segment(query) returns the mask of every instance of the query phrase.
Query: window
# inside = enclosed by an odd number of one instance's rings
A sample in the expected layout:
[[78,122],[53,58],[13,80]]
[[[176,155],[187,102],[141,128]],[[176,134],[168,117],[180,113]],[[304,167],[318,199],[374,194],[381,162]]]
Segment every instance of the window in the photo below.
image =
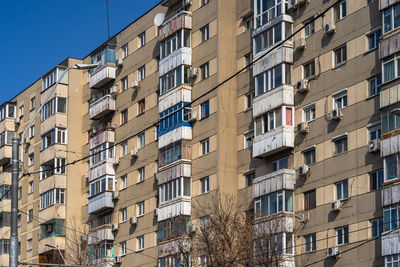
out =
[[393,113],[393,110],[398,107],[397,103],[396,106],[392,106],[385,108],[384,107],[381,111],[381,119],[382,133],[385,133],[390,132],[394,130],[396,130],[400,128],[400,115],[397,115]]
[[0,107],[0,121],[2,121],[7,118],[15,118],[16,116],[16,108],[15,106],[10,104],[7,104]]
[[122,87],[122,91],[123,91],[127,90],[129,86],[128,85],[128,78],[127,76],[123,78],[122,77],[121,83]]
[[279,160],[272,162],[272,167],[273,171],[277,171],[281,169],[288,169],[288,157],[284,157],[286,158],[283,158]]
[[303,78],[308,79],[310,79],[314,77],[315,75],[315,61],[314,59],[308,62],[303,65]]
[[0,198],[9,199],[11,199],[11,185],[10,185],[4,184],[6,185],[1,185],[0,188]]
[[279,87],[284,84],[291,84],[291,69],[290,65],[286,64],[280,64],[255,77],[255,92],[257,96]]
[[373,96],[379,94],[381,90],[382,78],[381,74],[379,74],[379,75],[373,78],[372,78],[368,81],[369,89],[369,96]]
[[21,225],[21,214],[18,214],[17,217],[17,226],[20,227]]
[[267,29],[254,37],[254,47],[256,54],[264,50],[281,41],[292,33],[292,26],[287,22],[281,22]]
[[200,178],[201,190],[201,194],[204,194],[209,192],[210,191],[209,180],[209,176],[206,177],[201,179]]
[[40,210],[46,209],[47,208],[53,205],[58,204],[64,204],[65,202],[65,189],[61,189],[57,188],[46,192],[40,195]]
[[65,68],[57,67],[43,77],[42,82],[42,91],[46,90],[48,88],[57,82],[61,77],[64,73],[66,74],[63,77],[60,81],[60,83],[68,84],[68,73],[66,73],[64,72],[67,70]]
[[311,252],[316,251],[316,233],[312,233],[314,234],[305,235],[304,238],[305,248],[305,252]]
[[164,203],[178,198],[184,196],[191,196],[191,179],[182,177],[181,178],[175,179],[163,184],[159,185],[159,199],[160,203]]
[[138,140],[138,148],[141,148],[145,146],[145,133],[141,133],[140,135],[139,133]]
[[128,110],[126,109],[122,111],[121,112],[121,125],[126,124],[128,121]]
[[381,31],[380,29],[376,31],[368,34],[367,37],[368,51],[370,51],[374,49],[378,48],[379,44],[379,42],[381,35]]
[[120,222],[124,222],[127,221],[127,208],[124,208],[120,210]]
[[55,144],[67,144],[67,129],[63,128],[55,128],[50,131],[46,133],[41,136],[42,140],[42,145],[41,149],[43,150]]
[[383,211],[384,217],[383,222],[384,220],[384,231],[387,231],[395,229],[399,227],[399,219],[400,205],[398,204],[393,204],[395,205],[386,206]]
[[123,156],[127,155],[128,151],[128,147],[127,142],[123,142],[121,145],[121,155]]
[[66,114],[67,110],[67,102],[66,98],[59,97],[55,97],[47,102],[43,107],[41,113],[41,121],[43,121],[45,120],[56,113],[61,113]]
[[0,239],[0,254],[8,254],[10,250],[10,244],[9,239]]
[[303,156],[303,161],[305,165],[310,165],[315,164],[316,160],[316,153],[315,148],[310,148],[312,149],[308,149],[302,152]]
[[91,154],[90,161],[90,167],[103,163],[106,159],[110,158],[114,158],[114,143],[106,142],[105,142],[90,150],[90,156]]
[[201,155],[205,155],[209,153],[209,138],[208,138],[204,140],[203,140],[200,142],[201,146]]
[[143,100],[139,100],[138,103],[138,115],[143,114],[145,111],[145,99],[141,99]]
[[34,192],[34,181],[29,181],[28,190],[28,194],[30,194]]
[[30,251],[32,250],[32,239],[28,239],[27,242],[27,250]]
[[28,166],[32,166],[34,163],[34,153],[32,153],[28,155]]
[[185,102],[181,102],[177,104],[172,106],[159,113],[159,118],[160,118],[158,130],[156,133],[161,136],[173,130],[183,126],[190,126],[188,121],[189,119],[188,115],[192,110],[189,103]]
[[27,221],[28,223],[33,221],[33,209],[29,209],[31,210],[28,210],[27,219]]
[[35,125],[32,125],[29,129],[29,138],[33,138],[35,135]]
[[261,0],[256,0],[254,8],[255,8],[256,22],[256,28],[257,28],[265,24],[276,17],[280,16],[283,12],[284,11],[284,7],[282,5],[282,1],[280,0],[267,0],[269,1]]
[[253,183],[253,182],[255,178],[255,172],[253,172],[245,174],[245,183],[246,187],[248,187],[254,184]]
[[19,110],[20,118],[24,116],[24,105],[23,105],[19,107]]
[[247,110],[252,108],[253,100],[255,96],[255,92],[253,91],[251,92],[246,94],[245,97],[245,109]]
[[346,45],[347,44],[343,45],[342,46],[335,49],[334,50],[334,67],[336,67],[342,65],[346,62],[347,58],[347,50]]
[[382,185],[384,181],[384,174],[383,170],[379,170],[369,173],[370,179],[371,192],[373,190],[377,190],[382,189]]
[[121,181],[120,190],[127,188],[127,175],[122,175],[121,177]]
[[315,104],[313,103],[309,105],[308,105],[303,108],[303,122],[309,122],[315,120],[316,116],[315,111]]
[[369,141],[374,141],[372,140],[380,139],[381,137],[381,130],[380,125],[379,125],[372,127],[368,128],[369,134]]
[[129,53],[129,49],[128,44],[125,44],[122,48],[122,58],[124,58],[128,57]]
[[124,242],[120,242],[120,254],[121,256],[126,255],[127,250],[127,246],[126,241],[122,241]]
[[249,53],[244,56],[245,60],[245,66],[247,66],[247,70],[252,69],[253,54],[251,53]]
[[143,33],[142,33],[138,36],[139,40],[139,48],[144,46],[146,43],[146,35],[144,31]]
[[136,250],[140,251],[144,249],[144,236],[140,236],[138,238],[137,236],[138,249]]
[[98,67],[88,70],[92,73],[99,69],[107,63],[115,63],[115,49],[111,47],[111,44],[110,46],[106,46],[101,49],[96,51],[96,52],[91,55],[91,63],[94,64],[98,63],[99,64]]
[[371,220],[371,226],[372,238],[377,238],[375,237],[381,236],[381,235],[383,231],[383,218],[379,218]]
[[347,225],[342,227],[336,228],[336,241],[337,245],[341,245],[348,244],[349,242],[349,230]]
[[173,143],[159,149],[159,167],[163,166],[183,158],[185,159],[189,159],[186,153],[185,154],[186,149],[188,149],[191,147],[187,143],[181,140],[178,141]]
[[396,155],[391,155],[389,156],[384,158],[384,182],[389,181],[397,178],[398,176],[397,165],[398,167],[398,160]]
[[201,110],[200,119],[203,119],[208,117],[209,115],[209,100],[206,101],[201,104],[200,105]]
[[145,213],[145,203],[143,200],[141,203],[140,201],[137,205],[138,212],[138,216],[143,216]]
[[343,1],[338,4],[334,6],[334,18],[335,22],[336,22],[346,17],[346,1]]
[[160,59],[163,59],[171,54],[176,51],[184,47],[190,48],[191,46],[191,30],[187,29],[183,29],[178,31],[171,35],[167,38],[164,41],[160,42]]
[[391,255],[385,256],[385,267],[390,267],[394,266],[392,267],[399,266],[400,264],[400,254],[393,254]]
[[304,203],[305,210],[309,210],[315,208],[316,206],[316,190],[310,190],[312,191],[305,192],[304,195],[304,199],[305,205]]
[[255,218],[257,219],[263,217],[275,214],[284,211],[289,212],[293,212],[293,191],[289,190],[282,190],[278,191],[256,198],[254,201]]
[[138,69],[138,75],[139,81],[140,81],[144,80],[146,76],[146,72],[145,65],[144,65]]
[[50,160],[47,162],[40,165],[40,180],[43,180],[55,174],[65,174],[65,169],[66,159],[62,158],[55,158],[51,160]]
[[31,98],[30,102],[30,106],[31,110],[35,109],[36,107],[36,98],[34,97],[32,98]]
[[307,37],[313,34],[314,34],[315,30],[315,24],[313,19],[310,23],[309,21],[305,22],[306,25],[304,29],[304,36]]
[[333,108],[336,109],[343,108],[347,107],[347,90],[343,90],[343,91],[338,93],[334,95],[333,96]]
[[383,33],[386,33],[400,27],[400,4],[396,4],[384,10],[383,11],[382,15],[383,23],[382,21],[383,29]]
[[[397,55],[390,56],[384,59],[383,59],[382,63],[383,77],[383,82],[387,82],[392,80],[400,76],[399,70],[400,54],[395,54]],[[400,4],[399,7],[400,9]]]
[[337,200],[344,200],[348,198],[348,179],[344,180],[335,184],[336,186],[336,192]]
[[3,131],[5,132],[0,133],[0,147],[3,147],[5,145],[12,145],[12,140],[15,136],[15,132],[7,131]]
[[209,40],[209,25],[207,25],[205,26],[200,29],[202,41],[203,42],[207,40]]
[[145,179],[145,167],[142,167],[138,169],[138,182],[143,182]]
[[182,65],[172,70],[166,74],[160,77],[160,95],[162,95],[171,90],[183,84],[191,85],[191,68],[188,66]]
[[245,133],[244,136],[244,147],[245,149],[249,148],[253,146],[254,132],[252,131],[248,133]]
[[89,188],[89,196],[92,197],[99,194],[107,191],[109,192],[113,192],[114,190],[114,179],[113,177],[109,177],[103,176],[102,178],[98,179],[93,182],[90,183]]
[[210,73],[209,72],[209,64],[208,62],[200,66],[201,78],[201,80],[203,80],[209,77]]

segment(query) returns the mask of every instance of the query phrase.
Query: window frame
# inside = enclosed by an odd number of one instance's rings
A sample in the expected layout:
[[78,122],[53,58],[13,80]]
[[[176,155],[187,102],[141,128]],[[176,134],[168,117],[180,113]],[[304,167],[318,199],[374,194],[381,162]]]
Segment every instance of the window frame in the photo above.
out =
[[[336,68],[345,64],[346,64],[347,60],[347,43],[346,43],[342,45],[333,49],[333,58],[334,68]],[[338,53],[340,53],[340,61],[338,61]]]
[[204,26],[200,29],[201,35],[201,41],[202,43],[210,39],[210,29],[209,24],[208,24]]
[[145,180],[145,167],[144,166],[137,169],[138,173],[138,183],[146,181]]
[[341,181],[335,183],[336,199],[336,200],[343,201],[348,199],[349,197],[349,188],[348,179],[345,179]]
[[[314,147],[311,147],[302,151],[303,161],[304,164],[310,166],[310,165],[314,165],[316,162],[316,147],[312,146]],[[312,153],[310,155],[310,157],[308,153]]]
[[210,192],[210,185],[209,176],[207,176],[200,179],[200,186],[201,192],[199,193],[203,194],[206,194]]
[[202,156],[206,155],[210,153],[210,142],[209,138],[205,138],[207,139],[204,139],[200,141],[201,151],[201,156]]
[[143,251],[145,247],[144,244],[144,236],[142,235],[143,236],[138,236],[137,239],[138,248],[137,251]]
[[337,22],[347,17],[347,7],[346,0],[344,0],[334,6],[333,9],[333,17],[335,22]]
[[146,33],[145,31],[143,32],[138,35],[139,43],[139,48],[140,48],[146,45]]
[[121,209],[120,210],[120,223],[123,223],[127,221],[127,209],[126,207]]
[[[307,253],[311,252],[315,252],[316,250],[316,233],[311,233],[313,234],[304,235],[304,251]],[[310,246],[310,249],[308,249],[308,246]]]
[[[367,52],[372,51],[378,48],[379,46],[379,42],[381,35],[382,37],[382,32],[381,27],[377,27],[379,28],[376,28],[367,33],[366,34],[367,48]],[[374,46],[371,46],[371,39],[372,41],[372,45]]]
[[[346,226],[342,226],[335,229],[336,235],[336,245],[339,246],[349,244],[349,229],[348,225],[344,225]],[[338,242],[340,241],[341,238],[342,240],[342,242]]]
[[137,203],[137,216],[140,217],[145,215],[145,201],[141,201]]
[[[307,62],[302,65],[303,79],[307,79],[310,80],[314,78],[316,74],[315,69],[315,58],[313,58],[313,59]],[[310,70],[307,69],[310,67]],[[311,73],[306,73],[309,72]]]
[[[314,121],[316,118],[316,107],[315,103],[312,103],[307,105],[302,108],[302,122],[309,122],[307,123]],[[307,112],[310,112],[310,119],[307,119]]]
[[[381,90],[382,80],[382,74],[379,74],[369,79],[368,80],[368,91],[369,97],[372,97],[380,94]],[[372,85],[373,83],[373,87]]]
[[304,209],[306,210],[310,210],[316,208],[316,189],[314,189],[306,192],[304,192]]

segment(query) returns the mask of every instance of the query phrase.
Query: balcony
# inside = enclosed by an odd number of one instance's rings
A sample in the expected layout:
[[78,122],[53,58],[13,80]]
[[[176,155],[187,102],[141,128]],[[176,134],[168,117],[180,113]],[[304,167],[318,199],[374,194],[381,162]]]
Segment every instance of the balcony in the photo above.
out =
[[158,185],[160,185],[181,177],[191,177],[191,165],[189,164],[179,164],[162,171],[160,171],[156,174]]
[[103,97],[90,104],[89,114],[90,118],[91,119],[96,120],[109,114],[115,111],[116,110],[115,105],[115,101],[114,97],[110,95],[107,95]]
[[279,87],[271,90],[254,98],[253,103],[253,116],[254,118],[264,113],[274,109],[283,105],[294,106],[294,91],[293,86],[287,85],[283,85]]
[[8,131],[15,132],[15,119],[13,118],[6,118],[2,121],[0,121],[0,133],[5,132],[3,131]]
[[185,121],[183,121],[180,126],[172,130],[170,130],[166,133],[160,136],[159,135],[159,140],[158,144],[159,148],[165,147],[166,146],[179,140],[185,139],[186,140],[191,140],[192,138],[192,128],[189,122]]
[[39,216],[42,220],[43,221],[49,221],[53,219],[65,219],[66,217],[66,206],[64,205],[59,204],[55,204],[43,210],[39,210]]
[[396,182],[398,183],[391,184],[384,187],[382,191],[382,207],[383,207],[398,203],[400,202],[400,183]]
[[183,47],[180,49],[175,51],[166,57],[159,61],[159,76],[162,76],[179,66],[182,65],[192,65],[192,48]]
[[390,36],[381,40],[381,42],[379,44],[379,58],[382,59],[390,55],[392,55],[400,51],[400,33],[398,30],[397,32]]
[[[179,30],[184,28],[188,29],[192,29],[192,20],[191,13],[186,11],[183,11],[164,22],[159,31],[159,40],[161,41],[168,37]],[[163,1],[166,2],[179,2],[175,0],[170,0],[168,1]]]
[[379,0],[379,10],[381,11],[394,4],[395,2],[396,4],[396,1],[388,0]]
[[264,157],[283,150],[294,147],[294,126],[282,126],[273,130],[257,136],[254,138],[253,145],[253,157]]
[[44,179],[40,180],[39,193],[40,194],[44,193],[54,188],[67,188],[66,179],[66,175],[54,174],[53,175]]
[[68,128],[68,118],[67,114],[60,113],[56,113],[54,114],[45,120],[41,122],[40,127],[40,133],[43,134],[44,134],[50,131],[56,127],[63,128]]
[[4,172],[0,173],[0,185],[6,185],[4,184],[11,185],[11,179],[12,173],[10,172]]
[[389,137],[386,138],[385,139],[383,135],[382,138],[380,145],[380,149],[381,157],[383,158],[393,154],[399,153],[400,152],[400,148],[398,144],[400,144],[400,133],[399,135],[397,131],[391,134],[393,134],[393,135]]
[[294,229],[294,216],[289,214],[281,213],[269,220],[265,221],[259,223],[254,225],[256,234],[259,230],[259,232],[267,234],[275,234],[284,232],[289,233],[293,233]]
[[52,164],[54,168],[54,162],[55,158],[67,158],[66,145],[62,144],[54,144],[50,146],[41,151],[40,156],[40,165],[47,164]]
[[88,206],[88,213],[93,214],[91,213],[96,213],[109,209],[113,209],[114,207],[113,196],[113,192],[103,192],[90,198],[89,197]]
[[52,236],[45,239],[39,240],[38,250],[38,254],[43,254],[53,249],[45,245],[46,244],[51,245],[57,247],[61,250],[65,250],[65,238],[60,236]]
[[89,182],[90,182],[98,178],[103,176],[108,175],[114,176],[115,175],[115,171],[114,164],[120,159],[116,158],[108,158],[106,159],[100,163],[90,167],[89,174]]
[[106,224],[92,229],[91,228],[88,237],[88,244],[91,245],[95,243],[97,243],[104,240],[114,240],[114,236],[112,232],[112,228],[110,224]]
[[253,191],[253,198],[255,198],[277,191],[286,189],[290,190],[294,190],[295,180],[295,170],[286,169],[282,169],[260,177],[258,177],[254,180]]
[[382,241],[382,256],[393,255],[391,254],[396,254],[400,253],[400,242],[399,238],[400,234],[400,228],[399,228],[385,235],[385,232],[382,233],[384,236],[381,237]]
[[108,83],[111,81],[115,80],[116,76],[116,68],[115,63],[106,63],[105,65],[101,67],[97,70],[90,74],[90,78],[89,83],[90,88],[99,88]]
[[2,145],[4,146],[0,147],[0,165],[3,165],[9,163],[12,157],[12,146],[7,144],[8,145]]
[[160,205],[157,212],[157,219],[158,221],[162,221],[171,218],[181,215],[184,215],[191,216],[191,197],[186,196],[182,196],[178,198],[167,202],[167,203],[160,204]]
[[90,150],[102,144],[107,142],[114,143],[115,141],[115,131],[112,129],[107,129],[105,130],[100,132],[95,134],[96,135],[91,136],[89,143],[89,148]]
[[[293,63],[293,47],[288,45],[286,42],[284,45],[275,50],[270,53],[265,57],[253,65],[253,76],[256,76],[282,63]],[[265,54],[265,53],[270,50],[267,49],[257,55],[256,58],[258,58]]]

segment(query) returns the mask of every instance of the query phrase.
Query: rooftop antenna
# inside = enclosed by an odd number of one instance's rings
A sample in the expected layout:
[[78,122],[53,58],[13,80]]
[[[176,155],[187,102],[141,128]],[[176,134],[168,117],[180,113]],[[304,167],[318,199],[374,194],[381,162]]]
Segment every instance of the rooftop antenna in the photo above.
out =
[[111,39],[110,38],[110,34],[109,23],[109,9],[108,0],[106,0],[106,4],[107,16],[107,24],[108,36],[107,40]]

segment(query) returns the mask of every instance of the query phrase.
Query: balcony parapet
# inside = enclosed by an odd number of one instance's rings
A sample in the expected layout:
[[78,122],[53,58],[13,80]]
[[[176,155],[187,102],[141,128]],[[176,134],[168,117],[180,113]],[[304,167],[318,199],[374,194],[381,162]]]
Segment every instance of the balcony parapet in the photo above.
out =
[[168,37],[179,30],[183,28],[190,29],[192,29],[192,21],[191,12],[183,11],[164,22],[159,31],[159,40],[161,41]]
[[113,192],[110,191],[106,191],[94,196],[90,198],[89,197],[88,206],[88,213],[91,214],[100,212],[109,209],[113,209],[114,207],[113,196]]
[[282,169],[260,177],[258,177],[254,180],[253,191],[253,198],[255,198],[274,192],[285,189],[294,190],[295,180],[295,170],[287,169]]
[[115,131],[112,129],[107,129],[98,133],[97,133],[90,138],[89,144],[89,148],[90,150],[106,142],[115,142]]
[[114,240],[114,236],[112,232],[112,226],[111,224],[107,224],[91,229],[90,229],[88,237],[88,243],[89,245],[97,243],[104,240]]
[[283,105],[294,106],[294,91],[293,86],[289,85],[283,85],[279,87],[271,90],[254,98],[253,103],[253,118],[258,116]]
[[277,128],[273,130],[257,136],[254,138],[253,145],[253,157],[264,157],[277,152],[281,151],[285,149],[294,147],[294,127],[285,125]]
[[115,111],[116,109],[115,100],[113,96],[109,95],[106,95],[101,98],[90,104],[89,115],[90,115],[90,119],[98,119],[106,115]]
[[177,67],[181,65],[192,65],[192,49],[187,47],[182,47],[159,61],[159,75],[160,77],[164,75]]
[[115,80],[116,76],[116,68],[115,63],[106,63],[105,65],[101,67],[97,70],[90,74],[89,84],[90,88],[98,88],[104,85],[113,80]]

